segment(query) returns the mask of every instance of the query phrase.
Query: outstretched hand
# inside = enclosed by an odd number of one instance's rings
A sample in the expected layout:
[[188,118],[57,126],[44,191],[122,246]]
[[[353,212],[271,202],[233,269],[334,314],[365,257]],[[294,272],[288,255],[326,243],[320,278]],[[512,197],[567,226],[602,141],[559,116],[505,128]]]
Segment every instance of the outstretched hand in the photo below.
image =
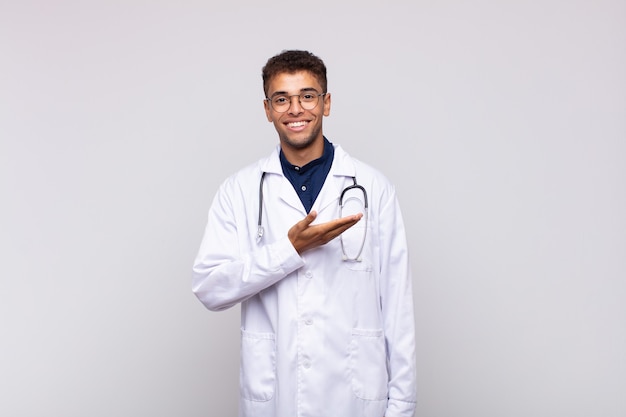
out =
[[357,223],[362,218],[363,214],[361,213],[337,219],[324,223],[310,226],[317,216],[316,211],[311,211],[304,219],[292,226],[288,232],[288,237],[297,252],[301,254],[305,251],[324,245]]

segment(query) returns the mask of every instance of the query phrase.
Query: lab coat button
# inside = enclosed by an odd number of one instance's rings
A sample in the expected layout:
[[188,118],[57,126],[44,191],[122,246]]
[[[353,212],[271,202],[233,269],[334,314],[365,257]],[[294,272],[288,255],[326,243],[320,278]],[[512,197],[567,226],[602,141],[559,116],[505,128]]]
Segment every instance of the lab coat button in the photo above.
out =
[[314,322],[310,319],[306,319],[305,322],[306,325],[312,325],[313,323]]
[[313,273],[312,275],[311,271],[307,271],[305,274],[305,277],[310,279],[311,277],[312,279]]
[[311,363],[309,361],[305,361],[303,364],[303,365],[305,369],[309,369],[311,367]]

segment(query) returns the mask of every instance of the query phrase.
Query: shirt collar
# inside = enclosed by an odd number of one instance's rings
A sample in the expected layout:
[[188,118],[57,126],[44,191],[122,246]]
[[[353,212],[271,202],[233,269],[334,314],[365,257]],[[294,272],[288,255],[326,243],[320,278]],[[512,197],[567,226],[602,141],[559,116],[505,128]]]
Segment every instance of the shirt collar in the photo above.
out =
[[281,149],[279,155],[281,165],[284,170],[294,171],[300,174],[303,174],[317,166],[322,165],[332,160],[334,155],[334,148],[332,144],[328,140],[325,136],[324,139],[324,146],[323,155],[319,158],[316,159],[309,162],[303,166],[299,166],[291,164],[287,159]]
[[[352,159],[343,149],[341,145],[333,144],[334,154],[331,171],[330,175],[341,176],[347,176],[351,177],[356,175],[355,166]],[[282,174],[282,169],[279,155],[281,151],[280,144],[276,144],[272,153],[265,158],[259,160],[258,164],[261,171],[276,174]]]

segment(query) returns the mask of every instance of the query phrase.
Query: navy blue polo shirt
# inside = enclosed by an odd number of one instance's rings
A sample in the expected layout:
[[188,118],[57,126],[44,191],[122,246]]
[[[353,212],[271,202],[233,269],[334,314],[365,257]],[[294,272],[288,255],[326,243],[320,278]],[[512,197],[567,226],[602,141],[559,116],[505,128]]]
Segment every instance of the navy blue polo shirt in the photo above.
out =
[[312,161],[301,167],[291,164],[280,150],[280,160],[283,172],[287,179],[291,182],[307,213],[309,213],[321,189],[330,170],[334,157],[334,147],[324,136],[324,148],[323,155],[319,158]]

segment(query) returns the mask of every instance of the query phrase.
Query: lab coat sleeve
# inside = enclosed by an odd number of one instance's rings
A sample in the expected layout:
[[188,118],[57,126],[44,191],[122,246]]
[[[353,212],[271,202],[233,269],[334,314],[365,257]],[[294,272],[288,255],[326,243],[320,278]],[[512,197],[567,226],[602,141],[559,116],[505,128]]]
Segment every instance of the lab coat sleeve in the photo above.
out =
[[260,245],[250,245],[250,236],[257,232],[247,227],[245,205],[241,200],[237,201],[239,195],[233,191],[233,185],[223,184],[218,192],[209,211],[207,223],[202,242],[194,263],[192,275],[192,289],[200,301],[210,310],[217,311],[229,308],[247,299],[279,281],[292,272],[303,266],[304,262],[286,236],[274,242]]
[[416,406],[415,326],[414,319],[411,270],[404,225],[396,195],[392,185],[388,187],[381,200],[380,221],[381,279],[381,302],[384,330],[387,347],[389,373],[388,406],[385,417],[413,417]]

